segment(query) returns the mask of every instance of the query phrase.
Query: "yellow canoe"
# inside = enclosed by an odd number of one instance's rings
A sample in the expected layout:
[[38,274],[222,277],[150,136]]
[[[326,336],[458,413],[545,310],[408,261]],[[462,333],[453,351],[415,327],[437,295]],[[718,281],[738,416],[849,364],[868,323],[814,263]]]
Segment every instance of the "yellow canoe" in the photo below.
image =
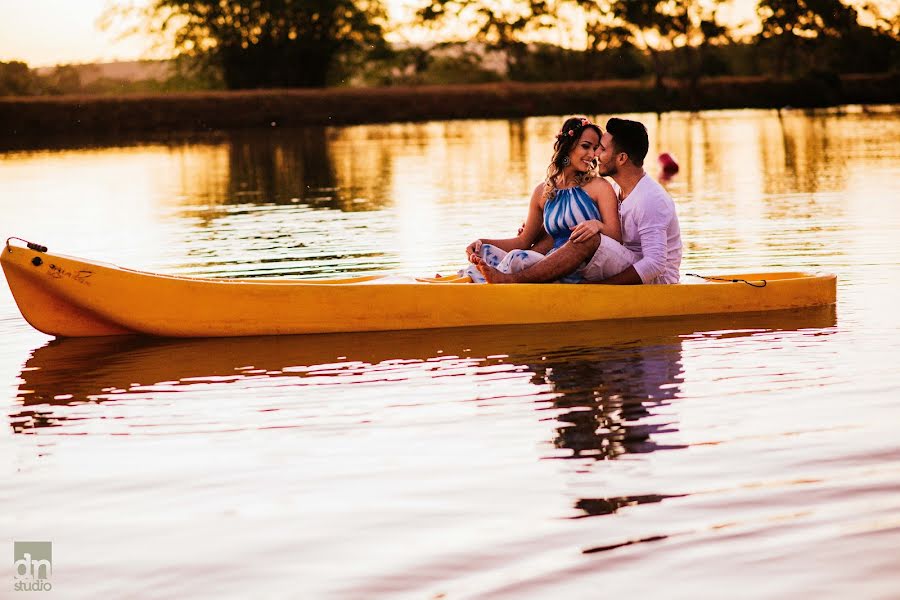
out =
[[47,252],[44,247],[11,245],[7,239],[0,262],[20,312],[33,327],[52,336],[71,337],[136,334],[170,337],[217,337],[401,330],[472,326],[549,323],[752,312],[829,305],[836,303],[836,276],[795,272],[737,274],[673,285],[614,286],[558,284],[526,284],[492,285],[455,284],[456,279],[422,279],[407,283],[388,283],[392,279],[374,276],[332,280],[240,279],[207,279],[154,274]]

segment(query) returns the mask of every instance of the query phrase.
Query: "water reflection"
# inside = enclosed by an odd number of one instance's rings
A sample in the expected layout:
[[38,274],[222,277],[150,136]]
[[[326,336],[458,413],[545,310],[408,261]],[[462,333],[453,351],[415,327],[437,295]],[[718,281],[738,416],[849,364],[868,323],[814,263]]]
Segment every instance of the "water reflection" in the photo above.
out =
[[[764,315],[713,316],[705,318],[663,322],[635,322],[613,331],[614,339],[597,338],[597,344],[551,350],[545,354],[539,364],[530,364],[535,383],[549,383],[558,395],[544,410],[553,411],[558,424],[552,443],[560,451],[547,458],[587,461],[609,460],[624,455],[687,448],[684,444],[665,442],[667,435],[679,431],[675,412],[664,408],[681,396],[681,384],[685,378],[682,360],[683,345],[699,338],[722,338],[731,342],[736,338],[767,334],[773,331],[826,333],[836,324],[835,307],[822,307],[809,310],[781,312]],[[683,494],[641,494],[615,497],[579,497],[573,504],[579,518],[613,514],[623,507],[660,502]],[[602,551],[596,548],[585,553]]]
[[[199,149],[172,148],[177,156],[182,174],[180,196],[194,200],[202,199],[206,203],[185,209],[183,215],[200,217],[205,225],[227,212],[220,208],[228,205],[303,204],[311,207],[346,211],[373,210],[381,207],[390,199],[377,179],[366,176],[373,170],[382,170],[384,166],[367,164],[365,152],[335,155],[335,129],[323,127],[305,127],[296,129],[267,131],[251,130],[223,134],[222,142],[211,147],[205,164],[196,162],[194,158]],[[345,158],[353,158],[352,162],[338,175],[338,168],[345,164]]]
[[227,190],[218,197],[226,202],[249,203],[285,203],[300,200],[310,204],[319,204],[331,208],[339,208],[345,204],[337,195],[335,172],[326,137],[327,133],[324,127],[312,127],[288,133],[282,131],[265,135],[259,133],[243,132],[230,135],[228,139],[228,158],[230,170]]
[[[588,517],[610,515],[625,507],[646,504],[658,503],[668,499],[685,497],[685,494],[672,494],[668,495],[654,494],[637,495],[605,498],[587,498],[579,499],[575,504],[575,508],[583,513],[571,518],[575,519],[579,519]],[[591,551],[586,551],[586,553],[591,553]]]
[[[397,204],[403,210],[413,210],[416,202],[441,202],[475,198],[525,199],[531,186],[543,178],[558,117],[542,117],[517,121],[475,121],[280,130],[245,131],[223,135],[228,167],[223,179],[211,181],[212,189],[185,189],[185,197],[208,197],[221,204],[298,202],[316,207],[353,211],[378,209]],[[788,195],[789,206],[764,203],[764,197],[795,192],[813,193],[843,189],[848,176],[847,160],[870,143],[883,141],[884,131],[872,125],[869,115],[838,115],[831,112],[769,111],[762,119],[758,111],[634,116],[647,122],[653,143],[651,154],[670,150],[682,159],[685,182],[676,183],[674,190],[717,202],[717,212],[748,222],[763,210],[776,217],[792,214],[798,208],[811,215],[816,206],[798,206]],[[606,116],[592,115],[602,123]]]
[[[675,319],[440,330],[381,333],[173,340],[122,336],[55,340],[36,350],[21,371],[17,410],[10,414],[10,424],[15,433],[30,433],[42,428],[64,426],[69,408],[86,404],[126,403],[135,399],[169,402],[190,394],[192,384],[213,382],[225,386],[225,397],[238,402],[264,380],[288,387],[404,380],[411,365],[432,365],[437,361],[454,361],[454,365],[500,366],[531,374],[531,383],[540,419],[556,419],[552,458],[611,459],[626,453],[643,453],[674,447],[654,440],[678,426],[667,420],[647,425],[646,421],[679,396],[681,383],[685,376],[681,360],[683,344],[701,337],[743,337],[779,330],[824,329],[835,325],[834,307],[772,313]],[[472,377],[472,370],[446,371],[450,377]],[[102,407],[80,418],[104,419]]]
[[643,118],[648,125],[651,143],[651,157],[656,152],[670,152],[677,157],[681,167],[674,189],[677,197],[684,192],[707,201],[714,198],[718,206],[732,210],[742,209],[751,217],[754,205],[746,203],[754,199],[845,190],[855,168],[868,165],[874,158],[892,154],[891,145],[900,125],[900,114],[895,107],[881,107],[847,107],[826,110],[710,111],[695,113],[668,113],[655,119]]
[[[527,119],[389,124],[364,126],[277,128],[138,139],[102,140],[116,145],[91,152],[114,155],[141,150],[147,170],[163,156],[168,163],[164,171],[152,166],[149,192],[206,228],[235,207],[294,205],[345,212],[376,211],[396,207],[399,218],[413,220],[420,225],[445,217],[459,219],[450,226],[491,228],[495,222],[511,227],[509,211],[497,217],[491,203],[509,206],[517,222],[524,214],[530,189],[544,177],[552,139],[562,117],[537,117]],[[759,218],[811,218],[825,211],[843,214],[845,203],[822,195],[845,190],[851,184],[856,169],[888,156],[900,124],[897,108],[877,109],[747,111],[628,115],[646,122],[650,131],[651,157],[662,151],[673,153],[683,168],[670,188],[682,207],[682,219],[751,224],[758,228],[768,222]],[[450,215],[437,214],[436,205],[479,203],[477,219],[470,210]],[[34,155],[0,146],[10,167]],[[733,230],[725,248],[746,237],[742,231]],[[87,143],[75,140],[59,148],[83,148]],[[84,160],[89,154],[74,152],[72,158]],[[607,115],[588,115],[602,124]],[[60,187],[50,176],[46,185]],[[107,178],[116,178],[116,172],[108,169]]]
[[576,353],[565,351],[550,352],[539,366],[534,366],[536,382],[549,383],[561,396],[553,402],[553,410],[561,413],[555,418],[563,424],[558,428],[554,446],[568,451],[557,458],[607,460],[628,453],[648,453],[656,450],[678,448],[683,446],[661,445],[653,437],[675,431],[676,424],[666,421],[647,424],[646,420],[680,394],[679,385],[683,377],[681,360],[683,343],[676,333],[650,344],[642,343],[606,345],[596,348],[582,348]]

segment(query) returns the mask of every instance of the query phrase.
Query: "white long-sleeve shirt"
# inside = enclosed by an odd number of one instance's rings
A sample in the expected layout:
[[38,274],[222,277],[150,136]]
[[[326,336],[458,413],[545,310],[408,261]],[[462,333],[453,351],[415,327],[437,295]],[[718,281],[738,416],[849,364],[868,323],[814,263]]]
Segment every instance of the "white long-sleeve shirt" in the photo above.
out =
[[[680,275],[680,265],[682,257],[682,246],[679,223],[674,202],[665,189],[648,175],[644,175],[631,192],[619,206],[619,211],[622,223],[623,245],[640,257],[633,265],[643,283],[665,284],[678,283]],[[615,186],[618,193],[621,189]]]

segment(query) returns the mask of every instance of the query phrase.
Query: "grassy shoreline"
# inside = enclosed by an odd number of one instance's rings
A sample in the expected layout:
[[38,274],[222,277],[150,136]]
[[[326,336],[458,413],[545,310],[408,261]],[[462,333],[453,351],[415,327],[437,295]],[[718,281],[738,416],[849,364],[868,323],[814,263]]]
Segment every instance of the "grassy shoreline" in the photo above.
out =
[[642,81],[585,81],[535,84],[517,83],[441,86],[267,90],[121,96],[0,97],[0,138],[7,140],[0,146],[39,147],[67,137],[105,137],[118,135],[192,133],[278,126],[339,125],[476,118],[522,118],[527,116],[740,108],[821,107],[845,104],[888,104],[900,101],[900,74],[877,74],[780,81],[757,77],[704,78],[693,91],[685,82],[671,82],[663,92]]

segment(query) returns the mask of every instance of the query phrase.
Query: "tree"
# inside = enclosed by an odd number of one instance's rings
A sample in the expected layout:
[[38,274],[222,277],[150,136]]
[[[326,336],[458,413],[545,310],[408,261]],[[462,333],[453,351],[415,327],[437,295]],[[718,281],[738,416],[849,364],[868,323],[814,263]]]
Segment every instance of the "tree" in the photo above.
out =
[[669,69],[664,57],[681,48],[687,49],[692,83],[696,83],[701,73],[702,54],[709,44],[727,41],[727,29],[718,22],[717,10],[726,0],[573,0],[586,15],[587,32],[590,50],[599,51],[633,44],[646,50],[650,57],[655,76],[655,84],[658,89],[664,88],[664,79]]
[[758,38],[760,42],[771,40],[776,43],[776,54],[775,75],[780,78],[785,74],[788,58],[794,57],[800,47],[824,38],[840,38],[852,32],[859,27],[857,10],[837,0],[760,0],[757,9],[762,25]]
[[433,27],[442,27],[452,20],[455,27],[467,27],[472,34],[472,39],[484,43],[489,47],[502,51],[506,57],[507,74],[511,73],[519,62],[527,47],[526,41],[529,35],[552,25],[555,19],[546,0],[429,0],[426,4],[417,11],[418,22]]
[[380,0],[154,0],[146,9],[143,21],[152,32],[173,38],[177,56],[199,59],[202,64],[220,69],[227,88],[294,87],[325,86],[329,70],[336,58],[349,51],[382,46],[386,13]]
[[81,75],[76,67],[71,65],[59,65],[54,68],[52,72],[42,78],[42,83],[46,92],[52,95],[71,94],[78,93],[82,91]]
[[[634,50],[634,40],[630,30],[617,22],[608,2],[600,2],[596,0],[570,0],[581,12],[586,42],[583,60],[584,78],[591,78],[595,76],[594,70],[602,55],[616,55],[618,64],[629,63],[628,58]],[[631,67],[634,71],[634,65],[625,65]]]
[[38,79],[24,62],[13,61],[11,62],[0,62],[0,96],[10,95],[17,96],[31,95],[39,92],[39,84]]

